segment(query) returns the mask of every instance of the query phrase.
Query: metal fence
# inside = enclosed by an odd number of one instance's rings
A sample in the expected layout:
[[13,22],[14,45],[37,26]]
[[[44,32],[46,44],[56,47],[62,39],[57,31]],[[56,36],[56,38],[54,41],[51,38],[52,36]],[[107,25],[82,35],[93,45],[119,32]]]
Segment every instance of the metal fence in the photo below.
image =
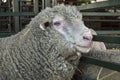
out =
[[[90,16],[88,17],[93,16],[91,17],[96,16],[96,17],[98,16],[102,16],[100,17],[105,16],[120,17],[120,12],[106,12],[104,11],[103,13],[102,11],[107,9],[107,11],[111,9],[118,10],[120,9],[118,9],[120,6],[120,0],[108,0],[110,1],[106,1],[97,3],[90,4],[79,6],[78,7],[79,11],[80,9],[83,14],[83,16]],[[111,43],[113,44],[106,44],[108,48],[120,48],[120,37],[109,36],[105,36],[97,35],[98,36],[94,36],[93,40],[96,41]],[[111,69],[115,70],[120,71],[120,64],[113,63],[104,61],[102,61],[92,58],[86,57],[82,57],[83,60],[91,64],[95,64],[96,65],[105,67]],[[109,30],[102,31],[104,30],[99,31],[98,29],[97,33],[100,34],[113,34],[120,35],[120,24],[118,23],[120,23],[120,19],[111,20],[101,19],[102,20],[94,19],[84,19],[85,22],[93,23],[96,22],[110,22],[108,23],[115,22],[117,24],[119,24],[117,27],[119,29],[115,30],[110,30],[108,31]],[[12,18],[13,16],[17,18],[19,18],[21,16],[35,16],[37,13],[36,14],[37,10],[33,11],[35,12],[0,12],[0,16],[2,17],[6,17],[7,16]],[[0,33],[0,37],[6,37],[12,35],[16,34],[14,33],[10,33],[12,32],[8,33],[2,32]],[[98,12],[98,9],[102,10],[101,11],[101,12]],[[109,28],[109,26],[105,26],[108,28]],[[16,27],[16,32],[17,32],[17,28]],[[16,25],[18,23],[17,21]],[[15,26],[17,27],[19,26]]]

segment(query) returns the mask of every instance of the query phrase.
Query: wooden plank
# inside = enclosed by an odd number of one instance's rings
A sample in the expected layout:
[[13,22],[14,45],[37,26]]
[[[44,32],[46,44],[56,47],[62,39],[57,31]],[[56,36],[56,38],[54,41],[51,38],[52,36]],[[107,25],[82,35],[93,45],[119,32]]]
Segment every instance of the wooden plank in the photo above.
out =
[[89,10],[94,9],[107,8],[109,7],[110,8],[114,6],[119,6],[120,4],[120,0],[107,0],[109,1],[98,2],[84,5],[78,6],[77,7],[78,9],[82,11],[83,10]]

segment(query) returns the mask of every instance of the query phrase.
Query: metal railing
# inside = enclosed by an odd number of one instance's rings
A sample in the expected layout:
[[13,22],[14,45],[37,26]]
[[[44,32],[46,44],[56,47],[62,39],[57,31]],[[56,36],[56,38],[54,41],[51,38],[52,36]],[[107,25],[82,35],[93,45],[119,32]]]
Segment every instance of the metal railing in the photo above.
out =
[[[88,63],[93,64],[104,67],[114,70],[120,71],[120,64],[114,63],[103,61],[98,60],[93,58],[86,57],[82,57],[82,60]],[[96,41],[111,43],[109,46],[109,47],[112,46],[112,45],[113,43],[116,44],[116,45],[113,46],[114,48],[116,47],[120,47],[120,37],[106,36],[102,36],[96,35],[98,36],[94,36],[93,40]],[[102,5],[99,3],[93,4],[89,4],[84,7],[85,5],[83,6],[79,6],[77,7],[81,9],[79,10],[86,10],[95,9],[102,7],[100,8],[106,7],[108,8],[110,6],[111,7],[120,5],[120,0],[115,0],[119,3],[105,2],[107,1],[103,2],[100,2],[105,4],[103,5],[102,3]],[[120,16],[120,13],[114,13],[98,12],[82,12],[84,16]],[[22,13],[15,12],[1,13],[0,11],[0,16],[34,16],[37,14],[30,12],[20,12]],[[100,34],[120,34],[120,30],[116,30],[118,31],[97,31],[99,35]],[[5,37],[16,34],[14,33],[0,33],[0,37]],[[109,6],[107,3],[110,3]],[[116,22],[120,22],[119,20]],[[91,6],[89,7],[86,6]],[[99,4],[99,7],[98,6]]]

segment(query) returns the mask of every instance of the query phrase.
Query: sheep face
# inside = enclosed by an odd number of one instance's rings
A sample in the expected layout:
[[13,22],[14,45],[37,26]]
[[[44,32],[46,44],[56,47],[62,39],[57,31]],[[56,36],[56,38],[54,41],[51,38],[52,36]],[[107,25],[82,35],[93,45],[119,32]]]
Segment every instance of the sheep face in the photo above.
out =
[[81,19],[80,15],[82,15],[75,9],[74,8],[75,7],[70,7],[73,8],[73,12],[72,10],[71,12],[71,16],[67,16],[70,15],[70,10],[68,13],[66,9],[66,13],[63,13],[67,15],[62,15],[64,14],[58,11],[54,12],[56,13],[53,12],[54,16],[52,16],[52,19],[47,22],[44,23],[44,26],[42,23],[40,26],[41,29],[45,30],[46,26],[50,25],[52,29],[53,28],[54,29],[64,36],[67,41],[71,43],[72,47],[76,49],[77,51],[85,53],[89,52],[89,51],[91,47],[92,39],[92,35],[90,30],[86,27]]
[[74,47],[79,51],[84,52],[84,53],[89,51],[90,50],[92,37],[90,30],[84,25],[83,20],[82,22],[79,18],[77,19],[78,18],[73,18],[70,20],[65,19],[63,16],[58,15],[57,14],[53,20],[53,28],[58,31],[64,36],[66,40],[73,44],[73,48]]

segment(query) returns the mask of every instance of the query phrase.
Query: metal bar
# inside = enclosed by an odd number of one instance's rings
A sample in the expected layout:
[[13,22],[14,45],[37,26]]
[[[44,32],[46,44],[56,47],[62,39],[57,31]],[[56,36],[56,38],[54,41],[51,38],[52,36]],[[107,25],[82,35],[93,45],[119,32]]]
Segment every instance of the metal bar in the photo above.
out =
[[83,19],[83,21],[90,22],[120,22],[120,20],[102,20],[90,19],[87,20]]
[[99,34],[120,34],[120,30],[116,30],[114,31],[95,31]]
[[80,61],[82,61],[92,64],[103,67],[117,71],[119,71],[120,73],[120,64],[115,63],[111,62],[103,61],[92,58],[83,56]]
[[120,13],[118,12],[113,13],[107,12],[80,12],[84,15],[82,16],[120,16]]
[[16,33],[12,33],[4,32],[0,32],[0,38],[8,37],[15,34]]
[[[83,16],[120,16],[120,13],[115,13],[101,12],[82,12]],[[26,15],[24,16],[29,15],[27,16],[31,15],[29,16],[33,15],[34,17],[35,13],[31,12],[0,12],[0,16],[15,16],[13,15],[18,16],[20,16],[21,15],[23,16]]]
[[105,44],[105,45],[107,48],[108,49],[120,49],[120,44]]
[[42,0],[42,9],[46,8],[45,7],[45,0]]
[[90,4],[85,5],[77,6],[78,9],[82,11],[83,10],[87,10],[96,9],[109,7],[118,6],[120,5],[120,0],[107,0],[109,1],[98,2]]
[[50,3],[51,0],[45,0],[45,8],[48,7],[52,6],[51,5],[51,1]]
[[[19,7],[28,7],[28,5],[24,5],[24,4]],[[33,5],[29,5],[29,7],[35,7]]]
[[36,15],[39,11],[38,6],[38,0],[33,0],[34,6],[34,12]]
[[56,5],[57,5],[57,0],[52,0],[52,7]]
[[[10,16],[8,20],[9,20],[8,27],[8,31],[11,32],[12,31],[11,26],[12,21],[11,16]],[[8,4],[9,8],[9,12],[10,12],[11,4],[10,5],[11,1],[10,0],[8,1],[9,5]]]
[[9,13],[4,12],[0,12],[0,16],[33,16],[37,15],[33,12],[7,12]]
[[107,36],[95,35],[93,35],[93,41],[99,41],[103,42],[112,43],[120,44],[120,37]]
[[[115,34],[120,34],[120,31],[118,30],[116,31],[97,31],[96,30],[97,34],[101,35],[108,34],[108,35]],[[1,21],[9,21],[7,20],[0,20]],[[27,20],[29,20],[28,18]],[[1,34],[1,33],[0,32],[0,34]]]
[[[19,12],[19,3],[18,5],[19,1],[20,0],[13,0],[13,12]],[[20,29],[20,24],[19,26],[20,21],[19,23],[19,17],[17,16],[14,17],[15,23],[15,32],[18,32]]]

